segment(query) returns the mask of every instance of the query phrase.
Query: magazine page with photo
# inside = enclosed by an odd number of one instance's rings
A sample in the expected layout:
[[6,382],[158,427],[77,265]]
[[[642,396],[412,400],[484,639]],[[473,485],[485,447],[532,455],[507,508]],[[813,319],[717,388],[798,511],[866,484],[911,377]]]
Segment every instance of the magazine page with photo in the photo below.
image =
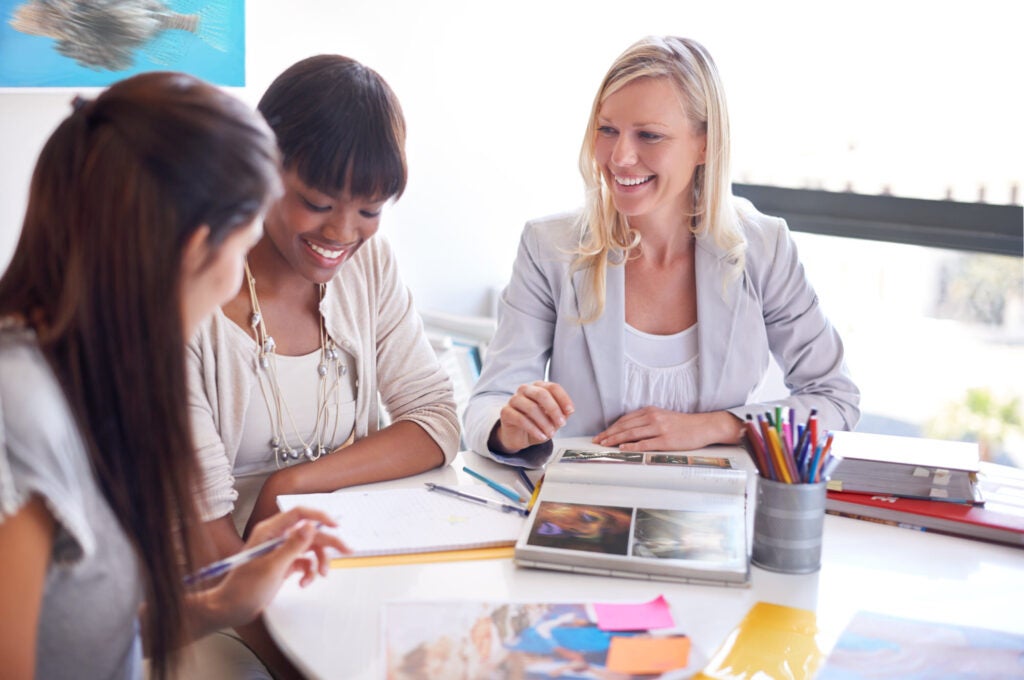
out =
[[750,480],[748,455],[739,447],[713,447],[694,452],[625,452],[593,445],[583,438],[556,441],[556,455],[549,461],[533,510],[514,548],[517,565],[606,575],[744,586],[749,584],[748,510],[747,503]]

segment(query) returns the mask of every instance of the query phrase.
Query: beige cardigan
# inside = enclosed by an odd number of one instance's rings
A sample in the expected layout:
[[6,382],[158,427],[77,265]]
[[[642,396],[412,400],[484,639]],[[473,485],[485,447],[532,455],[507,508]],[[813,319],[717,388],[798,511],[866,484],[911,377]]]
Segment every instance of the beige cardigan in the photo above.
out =
[[[378,394],[393,423],[404,419],[420,425],[437,443],[445,455],[445,464],[450,463],[459,446],[460,434],[451,382],[438,361],[426,337],[410,293],[399,278],[392,248],[383,236],[377,235],[364,244],[328,285],[320,307],[329,333],[341,350],[349,354],[356,369],[355,436],[357,440],[379,430]],[[203,519],[212,520],[231,513],[238,497],[233,472],[256,369],[256,353],[238,343],[238,333],[227,325],[234,323],[218,310],[199,329],[188,346],[189,405],[194,441],[201,468],[200,490]]]

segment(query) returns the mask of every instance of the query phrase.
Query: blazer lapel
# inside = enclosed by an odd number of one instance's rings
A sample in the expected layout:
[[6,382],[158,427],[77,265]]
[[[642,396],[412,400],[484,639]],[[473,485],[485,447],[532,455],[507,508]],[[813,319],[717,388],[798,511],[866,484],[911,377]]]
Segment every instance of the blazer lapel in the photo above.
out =
[[[603,314],[597,320],[582,327],[584,339],[594,373],[598,399],[601,405],[605,428],[622,415],[624,379],[624,268],[610,262],[606,272],[606,301]],[[586,289],[588,272],[577,271],[572,278],[578,309],[582,309],[583,293]]]
[[728,365],[734,352],[741,351],[742,338],[733,337],[737,329],[738,300],[742,278],[723,286],[729,271],[729,265],[718,248],[702,239],[697,239],[695,261],[698,325],[698,347],[699,365],[698,412],[706,412],[717,407],[724,377],[728,372]]

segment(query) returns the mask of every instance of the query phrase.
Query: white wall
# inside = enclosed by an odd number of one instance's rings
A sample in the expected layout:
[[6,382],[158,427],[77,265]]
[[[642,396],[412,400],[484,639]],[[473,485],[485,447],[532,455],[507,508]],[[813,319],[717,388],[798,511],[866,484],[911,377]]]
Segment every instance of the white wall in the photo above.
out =
[[[650,32],[694,36],[711,50],[725,79],[733,116],[736,179],[762,181],[773,173],[791,181],[829,184],[836,176],[859,178],[863,191],[893,182],[892,169],[919,162],[901,176],[922,184],[921,160],[944,181],[955,173],[965,186],[992,180],[1004,194],[1008,177],[1020,180],[1024,111],[1017,82],[1024,54],[1016,33],[1023,3],[988,0],[970,3],[863,0],[846,4],[809,2],[691,2],[687,0],[649,0],[641,4],[593,0],[521,0],[500,4],[488,1],[418,0],[252,0],[247,3],[247,86],[234,92],[252,105],[276,74],[300,58],[320,52],[340,52],[378,69],[400,96],[409,125],[410,184],[404,198],[386,211],[382,229],[395,243],[404,275],[421,307],[469,315],[489,312],[491,293],[507,280],[522,224],[527,218],[577,207],[582,193],[575,161],[593,93],[611,60],[634,40]],[[67,109],[73,91],[0,94],[0,267],[15,245],[34,156]],[[977,153],[997,154],[978,163]]]

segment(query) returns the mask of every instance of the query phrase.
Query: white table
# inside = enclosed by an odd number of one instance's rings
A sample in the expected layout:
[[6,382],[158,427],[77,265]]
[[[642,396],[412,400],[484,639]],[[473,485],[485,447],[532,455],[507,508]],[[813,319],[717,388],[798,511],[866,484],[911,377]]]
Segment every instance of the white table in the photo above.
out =
[[[269,630],[285,653],[311,678],[377,679],[385,677],[380,646],[381,604],[390,600],[637,601],[649,601],[662,593],[670,603],[677,624],[691,639],[695,652],[710,657],[756,601],[765,601],[816,611],[821,644],[830,649],[853,614],[861,609],[899,616],[997,629],[1024,634],[1024,550],[831,516],[826,516],[821,572],[808,575],[783,575],[752,567],[751,588],[706,586],[582,575],[518,568],[508,559],[336,569],[304,590],[291,579],[264,613]],[[461,455],[452,466],[384,486],[417,485],[427,481],[450,484],[472,481],[462,470],[462,456],[472,468],[502,482],[515,478],[511,470],[470,453]]]

